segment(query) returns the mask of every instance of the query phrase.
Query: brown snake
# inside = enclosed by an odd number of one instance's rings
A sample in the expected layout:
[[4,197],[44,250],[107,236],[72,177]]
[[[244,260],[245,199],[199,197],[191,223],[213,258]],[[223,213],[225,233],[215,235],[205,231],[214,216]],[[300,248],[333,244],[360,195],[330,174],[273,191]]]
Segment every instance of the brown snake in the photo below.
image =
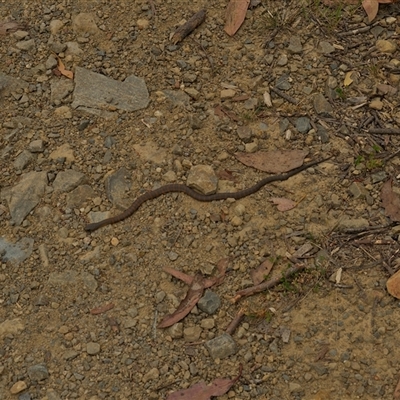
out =
[[116,216],[105,219],[98,222],[91,223],[85,226],[85,230],[91,232],[109,224],[113,224],[121,221],[129,217],[145,202],[149,200],[154,199],[164,194],[172,192],[182,192],[188,195],[194,199],[203,202],[208,202],[216,200],[221,200],[231,198],[236,199],[240,199],[255,193],[268,183],[279,181],[284,181],[293,176],[313,166],[322,163],[330,158],[326,158],[324,159],[312,161],[290,171],[286,173],[270,176],[261,180],[251,187],[235,192],[228,192],[205,195],[194,190],[183,184],[168,184],[151,191],[149,191],[140,196],[124,211]]

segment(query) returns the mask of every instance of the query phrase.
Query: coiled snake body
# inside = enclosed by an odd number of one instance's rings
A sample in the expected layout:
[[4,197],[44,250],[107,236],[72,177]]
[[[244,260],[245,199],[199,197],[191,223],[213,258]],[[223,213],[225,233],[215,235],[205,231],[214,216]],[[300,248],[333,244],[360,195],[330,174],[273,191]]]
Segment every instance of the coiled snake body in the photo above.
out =
[[182,192],[196,200],[203,202],[208,202],[216,200],[221,200],[231,198],[236,199],[240,199],[255,193],[268,183],[279,181],[284,181],[297,174],[311,167],[321,163],[329,159],[328,157],[324,159],[312,161],[292,170],[288,172],[267,177],[261,180],[251,187],[235,192],[228,192],[205,195],[194,190],[183,184],[168,184],[154,190],[147,192],[140,196],[124,211],[116,216],[105,219],[98,222],[91,223],[85,226],[86,231],[91,232],[109,224],[113,224],[121,221],[129,217],[145,202],[149,200],[154,199],[164,194],[174,192]]

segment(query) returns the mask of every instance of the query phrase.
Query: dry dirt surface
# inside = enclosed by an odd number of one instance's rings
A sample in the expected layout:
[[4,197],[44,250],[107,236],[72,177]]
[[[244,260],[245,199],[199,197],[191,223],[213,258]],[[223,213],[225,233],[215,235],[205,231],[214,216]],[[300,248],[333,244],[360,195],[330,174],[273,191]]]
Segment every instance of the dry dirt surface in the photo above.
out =
[[[398,5],[382,4],[377,17],[370,25],[361,6],[327,7],[319,2],[253,1],[242,27],[232,38],[224,32],[226,1],[138,0],[134,1],[12,0],[0,2],[0,23],[15,21],[10,25],[0,25],[0,399],[91,399],[165,399],[172,393],[203,381],[209,384],[216,378],[235,378],[242,364],[241,378],[219,399],[305,399],[310,400],[393,399],[399,376],[400,302],[386,291],[386,281],[400,266],[398,238],[400,227],[386,216],[381,199],[381,186],[391,177],[396,196],[400,163],[398,154],[400,57]],[[85,224],[120,213],[139,195],[168,183],[186,183],[194,167],[202,165],[220,191],[245,189],[269,174],[239,163],[234,154],[274,150],[306,150],[306,161],[331,158],[283,182],[276,182],[242,199],[200,203],[182,193],[170,193],[145,203],[129,218],[90,233],[84,230]],[[134,75],[143,80],[149,92],[148,106],[130,112],[121,108],[126,94],[116,90],[96,110],[84,96],[77,108],[76,94],[100,88],[91,78],[76,81],[78,71],[90,71],[118,83]],[[202,301],[184,319],[168,328],[156,328],[163,318],[176,309],[189,287],[162,269],[167,266],[192,276],[199,270],[204,276],[217,275],[217,263],[224,258],[230,259],[224,282],[208,289]],[[234,301],[237,291],[253,286],[250,273],[267,259],[273,265],[272,276],[283,276],[290,266],[305,269],[265,291]],[[177,45],[170,41],[175,29],[200,9],[206,9],[206,20]],[[271,197],[291,199],[296,207],[286,211],[278,211]],[[225,330],[239,312],[244,315],[230,336]],[[61,74],[62,66],[76,74],[73,80]]]

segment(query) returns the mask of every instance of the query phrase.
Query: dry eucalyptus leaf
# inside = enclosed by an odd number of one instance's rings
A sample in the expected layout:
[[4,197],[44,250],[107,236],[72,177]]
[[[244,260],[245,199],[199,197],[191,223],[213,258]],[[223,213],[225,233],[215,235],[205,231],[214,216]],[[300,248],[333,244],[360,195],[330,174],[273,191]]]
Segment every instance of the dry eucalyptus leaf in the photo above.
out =
[[381,191],[381,197],[383,206],[385,209],[386,216],[387,214],[393,222],[400,222],[400,199],[397,194],[393,192],[392,187],[392,179],[390,179],[383,184]]
[[73,72],[66,69],[64,64],[61,59],[57,56],[58,64],[57,68],[60,73],[70,79],[73,79]]
[[160,328],[165,328],[171,326],[187,316],[203,295],[205,285],[204,284],[204,279],[202,273],[197,273],[194,277],[190,287],[185,297],[180,304],[175,312],[167,316],[162,320],[158,326]]
[[389,294],[398,299],[400,299],[400,270],[399,270],[388,279],[386,285]]
[[266,259],[257,267],[250,271],[250,275],[254,285],[257,285],[264,281],[270,272],[273,267],[273,263],[267,259]]
[[250,0],[231,0],[227,7],[226,14],[226,21],[224,29],[227,34],[231,36],[235,34],[242,24],[245,18],[250,2]]
[[287,172],[302,165],[304,160],[308,153],[307,149],[301,150],[296,149],[294,150],[276,150],[264,152],[246,153],[235,153],[235,157],[244,164],[262,171],[273,173],[282,173]]
[[235,384],[240,377],[242,372],[242,365],[240,365],[239,373],[237,377],[233,379],[224,379],[220,378],[216,379],[209,385],[202,381],[198,383],[187,389],[180,390],[176,392],[170,394],[167,398],[167,400],[210,400],[214,396],[221,396],[227,393],[231,387]]
[[277,209],[282,212],[290,210],[296,207],[297,203],[295,201],[285,198],[279,198],[275,197],[270,199],[273,203],[277,205]]

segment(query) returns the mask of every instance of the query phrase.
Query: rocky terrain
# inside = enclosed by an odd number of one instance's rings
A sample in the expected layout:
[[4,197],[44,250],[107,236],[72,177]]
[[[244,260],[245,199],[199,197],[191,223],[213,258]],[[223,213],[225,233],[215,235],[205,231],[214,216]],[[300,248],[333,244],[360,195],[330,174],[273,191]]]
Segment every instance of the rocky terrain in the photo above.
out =
[[[399,226],[388,218],[381,201],[382,184],[392,177],[394,193],[399,191],[400,160],[398,156],[400,55],[398,47],[400,19],[396,4],[381,4],[377,18],[369,25],[364,10],[359,6],[327,7],[317,2],[253,2],[239,31],[232,38],[224,32],[226,3],[217,1],[60,1],[20,2],[13,0],[0,4],[0,257],[0,400],[61,399],[166,399],[170,394],[203,381],[209,384],[216,378],[235,378],[243,366],[241,377],[220,399],[392,399],[399,378],[399,301],[387,293],[386,280],[399,268],[398,245]],[[332,157],[282,182],[276,182],[243,199],[201,203],[182,193],[170,193],[143,204],[130,218],[90,233],[85,231],[86,224],[119,214],[141,194],[169,183],[187,183],[203,191],[235,191],[247,188],[269,174],[240,163],[236,154],[278,150],[304,151],[305,162]],[[186,294],[189,286],[163,270],[166,266],[193,276],[198,270],[206,277],[215,276],[220,259],[229,260],[224,282],[210,288],[186,318],[166,329],[156,328],[164,316],[174,311]],[[289,266],[300,265],[305,269],[268,290],[234,301],[236,292],[252,286],[252,271],[267,260],[273,265],[272,276],[283,276]],[[170,41],[175,29],[204,7],[206,21],[178,44]],[[296,206],[281,212],[270,198],[290,199]],[[230,335],[226,329],[238,313],[244,316]],[[291,162],[281,158],[276,164]]]

